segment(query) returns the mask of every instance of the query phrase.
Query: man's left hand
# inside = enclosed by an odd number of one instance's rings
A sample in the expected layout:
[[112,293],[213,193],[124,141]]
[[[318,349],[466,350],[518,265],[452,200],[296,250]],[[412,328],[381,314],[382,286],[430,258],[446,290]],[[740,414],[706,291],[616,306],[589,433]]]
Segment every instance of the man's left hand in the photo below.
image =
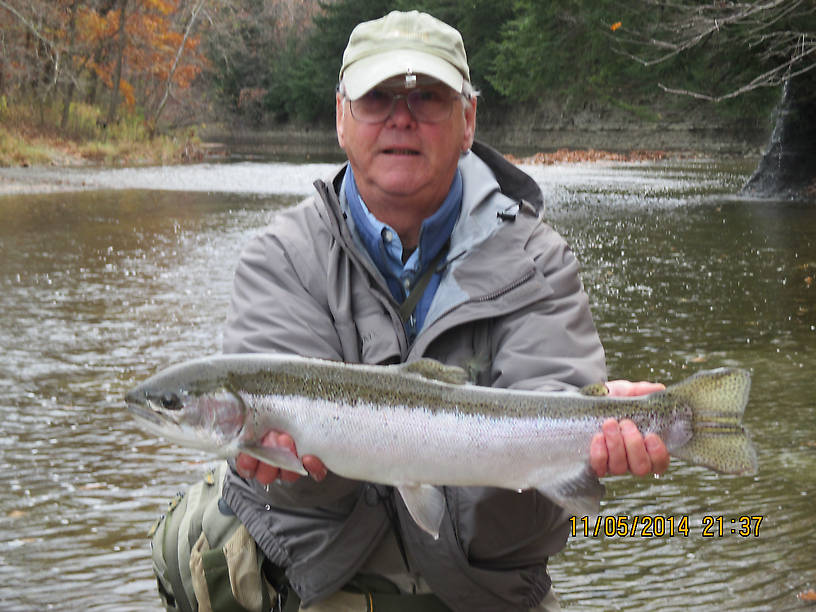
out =
[[[644,437],[630,419],[620,421],[610,418],[603,423],[601,432],[593,437],[590,450],[590,465],[599,477],[631,473],[638,476],[664,473],[668,467],[670,459],[666,446],[657,434],[649,433]],[[660,383],[642,382],[633,382],[622,380],[616,380],[606,383],[610,396],[638,396],[662,390],[666,387]]]

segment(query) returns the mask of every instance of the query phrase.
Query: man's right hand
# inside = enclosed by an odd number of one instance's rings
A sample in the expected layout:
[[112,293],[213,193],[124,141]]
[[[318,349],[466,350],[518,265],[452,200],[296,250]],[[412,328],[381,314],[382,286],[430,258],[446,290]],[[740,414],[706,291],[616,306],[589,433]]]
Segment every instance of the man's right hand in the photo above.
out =
[[[270,485],[278,479],[288,482],[294,482],[300,478],[301,474],[289,471],[264,463],[249,455],[242,453],[236,457],[236,467],[239,474],[242,478],[249,479],[253,478],[263,485]],[[262,437],[261,446],[287,448],[297,457],[297,453],[294,440],[289,434],[271,429]],[[302,464],[313,480],[320,482],[327,476],[327,469],[321,460],[312,455],[305,455],[302,459]]]

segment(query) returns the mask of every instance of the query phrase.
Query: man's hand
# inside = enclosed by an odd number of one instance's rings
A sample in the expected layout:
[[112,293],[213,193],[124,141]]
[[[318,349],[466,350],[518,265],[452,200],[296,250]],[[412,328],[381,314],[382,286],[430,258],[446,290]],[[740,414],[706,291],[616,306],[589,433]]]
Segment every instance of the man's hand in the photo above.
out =
[[[643,436],[631,420],[625,419],[620,422],[611,418],[603,422],[602,431],[593,437],[590,450],[590,465],[600,478],[608,474],[619,475],[629,472],[638,476],[664,473],[668,467],[670,459],[668,451],[660,437],[653,433]],[[662,390],[666,387],[660,383],[640,382],[633,382],[622,380],[616,380],[606,383],[610,396],[638,396]]]
[[[294,482],[302,476],[296,472],[287,471],[262,462],[248,455],[241,453],[236,457],[236,468],[241,477],[247,479],[255,478],[261,484],[268,485],[274,482],[279,478],[286,482]],[[270,429],[261,440],[261,446],[288,448],[297,457],[297,453],[293,438],[288,434]],[[302,458],[302,464],[311,477],[318,482],[322,481],[327,475],[327,469],[320,459],[312,455],[307,455]]]

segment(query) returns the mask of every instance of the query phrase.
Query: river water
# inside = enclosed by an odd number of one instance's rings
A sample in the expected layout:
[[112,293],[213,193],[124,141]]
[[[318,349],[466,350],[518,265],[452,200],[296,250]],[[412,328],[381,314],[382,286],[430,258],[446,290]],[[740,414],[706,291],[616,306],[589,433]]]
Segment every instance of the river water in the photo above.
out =
[[[295,203],[332,164],[247,163],[113,170],[1,170],[0,183],[38,185],[50,193],[0,195],[0,567],[0,609],[156,610],[158,606],[145,533],[173,494],[199,478],[211,463],[208,456],[144,436],[130,421],[121,399],[126,389],[163,366],[219,350],[232,273],[242,244],[279,209]],[[797,595],[816,587],[816,410],[813,388],[816,334],[816,208],[812,204],[739,200],[733,196],[752,167],[750,161],[678,160],[653,163],[528,167],[547,195],[549,221],[569,239],[583,265],[583,275],[613,377],[675,381],[707,367],[740,366],[753,372],[753,390],[745,419],[758,449],[760,469],[756,477],[727,477],[674,460],[668,474],[658,479],[610,478],[600,526],[579,523],[566,551],[550,561],[554,583],[565,609],[685,609],[794,610],[809,607]],[[651,517],[653,537],[604,535],[616,517]],[[740,535],[740,517],[748,517],[747,536]]]

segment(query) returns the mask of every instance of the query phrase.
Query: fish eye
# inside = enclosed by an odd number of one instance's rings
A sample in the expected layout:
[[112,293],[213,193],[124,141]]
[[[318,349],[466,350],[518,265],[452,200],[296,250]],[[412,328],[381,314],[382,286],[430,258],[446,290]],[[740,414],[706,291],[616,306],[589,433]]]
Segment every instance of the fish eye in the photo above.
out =
[[178,410],[182,408],[182,403],[178,395],[174,393],[170,392],[166,392],[159,397],[162,407],[168,410]]

